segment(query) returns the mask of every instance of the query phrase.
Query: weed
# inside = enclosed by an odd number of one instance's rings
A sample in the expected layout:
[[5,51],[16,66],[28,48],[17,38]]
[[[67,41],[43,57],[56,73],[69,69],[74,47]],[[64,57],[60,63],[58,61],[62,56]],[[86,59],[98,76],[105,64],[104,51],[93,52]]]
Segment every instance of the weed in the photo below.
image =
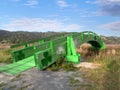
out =
[[6,86],[8,84],[4,82],[1,82],[0,85],[0,87]]
[[12,82],[20,80],[20,78],[14,78],[9,81]]
[[10,89],[11,90],[17,87],[18,86],[14,85],[9,87]]
[[11,52],[10,54],[11,50],[12,49],[0,49],[0,63],[11,63],[12,61]]
[[77,69],[78,68],[74,67],[73,63],[65,62],[62,68],[64,69],[62,70],[69,71],[76,71]]
[[19,74],[15,77],[18,78],[19,78],[27,74]]
[[24,86],[23,86],[18,89],[19,90],[27,90],[25,89],[32,85],[33,84],[29,84]]
[[70,84],[73,85],[80,83],[80,81],[72,77],[70,77],[69,80]]
[[46,69],[48,70],[57,71],[61,69],[67,71],[73,71],[77,70],[76,66],[75,68],[73,64],[74,63],[72,63],[65,61],[65,58],[63,57],[61,58],[60,58],[53,64],[48,68]]

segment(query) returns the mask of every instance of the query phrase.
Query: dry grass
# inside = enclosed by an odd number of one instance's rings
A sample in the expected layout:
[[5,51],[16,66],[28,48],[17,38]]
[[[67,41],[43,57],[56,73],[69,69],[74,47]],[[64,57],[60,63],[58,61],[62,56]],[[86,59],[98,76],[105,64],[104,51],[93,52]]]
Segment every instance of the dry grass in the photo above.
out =
[[12,59],[11,55],[10,51],[11,53],[11,49],[0,49],[0,63],[11,63],[12,62],[11,57]]
[[6,49],[9,49],[10,48],[10,44],[1,44],[0,42],[0,49],[4,49],[2,48]]
[[[89,83],[89,86],[87,86],[87,89],[86,86],[82,86],[82,88],[86,88],[85,90],[120,90],[120,45],[107,45],[107,48],[106,49],[99,52],[100,51],[96,51],[92,50],[86,45],[87,46],[82,46],[82,50],[83,52],[81,52],[83,56],[83,57],[87,57],[87,62],[97,63],[100,64],[100,68],[95,69],[81,68],[80,69],[81,71],[85,73],[82,77],[83,78],[85,82]],[[82,90],[80,85],[80,87],[78,89]],[[84,52],[85,50],[87,52]]]

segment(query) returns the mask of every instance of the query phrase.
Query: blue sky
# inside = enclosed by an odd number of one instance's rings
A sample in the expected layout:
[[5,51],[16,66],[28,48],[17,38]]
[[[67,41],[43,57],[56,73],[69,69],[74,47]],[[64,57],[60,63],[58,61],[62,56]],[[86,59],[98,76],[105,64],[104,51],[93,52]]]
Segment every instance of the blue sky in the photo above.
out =
[[39,32],[54,31],[59,32],[63,31],[70,32],[92,31],[102,35],[111,36],[120,36],[120,0],[1,0],[0,5],[0,29],[12,31],[34,31]]

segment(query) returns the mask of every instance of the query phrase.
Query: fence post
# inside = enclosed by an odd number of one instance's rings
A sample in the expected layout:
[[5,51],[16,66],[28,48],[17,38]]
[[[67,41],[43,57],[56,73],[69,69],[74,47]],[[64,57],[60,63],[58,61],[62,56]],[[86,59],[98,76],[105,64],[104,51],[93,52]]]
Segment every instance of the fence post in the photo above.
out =
[[55,54],[54,53],[53,46],[53,42],[51,40],[50,43],[51,55]]
[[71,55],[70,46],[70,38],[71,37],[67,36],[67,55]]
[[27,43],[26,45],[25,43],[24,48],[28,47]]

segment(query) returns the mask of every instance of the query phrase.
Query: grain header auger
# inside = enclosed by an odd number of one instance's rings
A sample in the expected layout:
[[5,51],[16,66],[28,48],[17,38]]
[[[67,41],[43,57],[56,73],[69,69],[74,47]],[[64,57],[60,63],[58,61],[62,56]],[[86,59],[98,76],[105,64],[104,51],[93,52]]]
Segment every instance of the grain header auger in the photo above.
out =
[[32,41],[20,44],[10,46],[12,47],[10,48],[16,48],[19,50],[15,50],[12,52],[13,62],[14,63],[1,67],[0,68],[0,72],[5,72],[9,74],[13,74],[13,75],[21,72],[31,68],[35,66],[39,69],[42,70],[48,67],[52,64],[58,60],[58,58],[65,56],[67,61],[75,63],[79,63],[80,61],[80,57],[82,56],[76,52],[76,48],[80,46],[80,45],[84,43],[88,43],[92,45],[90,46],[95,49],[99,49],[100,50],[105,49],[106,46],[105,45],[100,36],[99,37],[96,33],[89,31],[86,31],[78,33],[62,34],[58,35],[49,37],[48,38],[44,38],[37,40]]

